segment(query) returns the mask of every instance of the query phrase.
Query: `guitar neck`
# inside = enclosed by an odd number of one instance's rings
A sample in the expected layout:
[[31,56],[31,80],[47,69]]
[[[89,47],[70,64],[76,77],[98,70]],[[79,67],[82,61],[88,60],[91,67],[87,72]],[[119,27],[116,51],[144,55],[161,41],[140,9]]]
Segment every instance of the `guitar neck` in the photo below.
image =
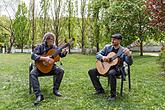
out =
[[66,44],[57,50],[51,57],[51,58],[55,58],[57,56],[61,53],[62,49],[67,48],[65,47],[70,46],[70,44],[68,43]]
[[57,50],[56,53],[55,53],[50,57],[53,58],[54,58],[60,54],[62,50],[63,49],[69,46],[73,43],[75,39],[73,38],[72,38],[69,43],[67,43]]
[[[121,52],[115,55],[111,58],[112,61],[116,59],[116,58],[121,56],[124,52],[122,50]],[[129,49],[131,49],[133,47],[130,45],[126,47]]]

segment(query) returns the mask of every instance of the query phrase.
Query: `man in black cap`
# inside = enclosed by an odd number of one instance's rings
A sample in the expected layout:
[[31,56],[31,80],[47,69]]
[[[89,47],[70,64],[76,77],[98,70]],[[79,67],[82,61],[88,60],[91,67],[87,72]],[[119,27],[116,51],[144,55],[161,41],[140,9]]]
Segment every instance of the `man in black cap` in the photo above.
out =
[[104,92],[104,90],[100,82],[98,77],[96,76],[108,76],[110,80],[110,97],[109,95],[108,100],[113,101],[111,100],[115,100],[116,96],[116,76],[120,75],[119,68],[122,67],[123,63],[123,61],[124,61],[130,65],[133,63],[130,50],[127,48],[122,47],[120,44],[122,40],[122,38],[121,34],[118,33],[111,36],[112,45],[109,44],[105,45],[105,46],[101,51],[97,53],[96,58],[98,60],[102,62],[109,62],[109,58],[106,56],[111,52],[113,52],[117,54],[119,53],[123,53],[120,56],[119,61],[121,61],[116,64],[118,65],[111,66],[107,73],[104,75],[100,74],[96,68],[92,69],[89,70],[88,73],[92,82],[93,85],[96,91],[95,95],[96,94],[103,94]]

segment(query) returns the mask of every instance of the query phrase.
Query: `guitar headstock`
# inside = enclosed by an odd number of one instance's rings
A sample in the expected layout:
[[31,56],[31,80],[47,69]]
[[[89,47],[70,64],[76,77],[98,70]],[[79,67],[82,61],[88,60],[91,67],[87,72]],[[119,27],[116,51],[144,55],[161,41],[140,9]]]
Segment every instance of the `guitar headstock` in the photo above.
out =
[[140,40],[137,40],[135,41],[128,46],[127,48],[132,48],[136,46],[140,45]]
[[68,46],[70,46],[74,43],[75,39],[76,38],[71,38],[68,43],[67,43],[61,48],[64,48]]
[[69,42],[70,45],[74,43],[75,39],[76,38],[71,38],[71,40]]

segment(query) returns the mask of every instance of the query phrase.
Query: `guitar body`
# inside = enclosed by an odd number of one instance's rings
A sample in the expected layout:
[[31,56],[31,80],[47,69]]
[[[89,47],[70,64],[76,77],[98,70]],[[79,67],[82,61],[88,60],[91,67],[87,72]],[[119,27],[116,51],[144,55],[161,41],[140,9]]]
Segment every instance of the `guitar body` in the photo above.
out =
[[[54,64],[55,63],[51,64],[50,64],[44,61],[38,60],[40,61],[36,61],[35,64],[38,69],[43,73],[49,73],[51,71]],[[42,55],[41,56],[45,57],[53,55],[56,51],[55,49],[50,49],[46,54]],[[58,54],[55,58],[54,56],[54,62],[56,62],[60,60],[60,56]]]
[[[117,57],[116,59],[115,59],[110,62],[102,62],[98,60],[96,62],[96,67],[99,73],[103,75],[105,75],[108,71],[110,68],[111,67],[117,64],[119,60]],[[106,56],[109,58],[111,58],[117,54],[113,52],[111,52]]]
[[[111,52],[107,55],[108,58],[112,58],[112,61],[110,62],[102,62],[98,60],[96,62],[96,67],[99,73],[103,75],[105,75],[108,71],[110,68],[111,67],[115,65],[119,62],[119,58],[118,58],[123,52],[122,50],[121,52],[116,54],[117,53]],[[136,46],[140,44],[140,42],[141,41],[137,40],[135,41],[128,46],[126,47],[129,49]]]

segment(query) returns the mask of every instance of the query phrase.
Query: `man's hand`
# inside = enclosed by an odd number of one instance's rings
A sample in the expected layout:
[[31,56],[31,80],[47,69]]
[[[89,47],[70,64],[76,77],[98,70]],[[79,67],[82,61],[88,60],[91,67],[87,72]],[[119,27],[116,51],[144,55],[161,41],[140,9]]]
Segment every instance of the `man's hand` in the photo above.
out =
[[131,56],[131,52],[128,48],[124,48],[123,52],[126,54],[124,55]]
[[53,59],[48,56],[44,58],[46,60],[44,61],[50,64],[53,64],[54,63],[54,59]]
[[68,51],[65,47],[64,50],[63,48],[61,53],[66,54],[68,53]]
[[109,62],[109,58],[107,56],[103,56],[102,59],[104,62]]

